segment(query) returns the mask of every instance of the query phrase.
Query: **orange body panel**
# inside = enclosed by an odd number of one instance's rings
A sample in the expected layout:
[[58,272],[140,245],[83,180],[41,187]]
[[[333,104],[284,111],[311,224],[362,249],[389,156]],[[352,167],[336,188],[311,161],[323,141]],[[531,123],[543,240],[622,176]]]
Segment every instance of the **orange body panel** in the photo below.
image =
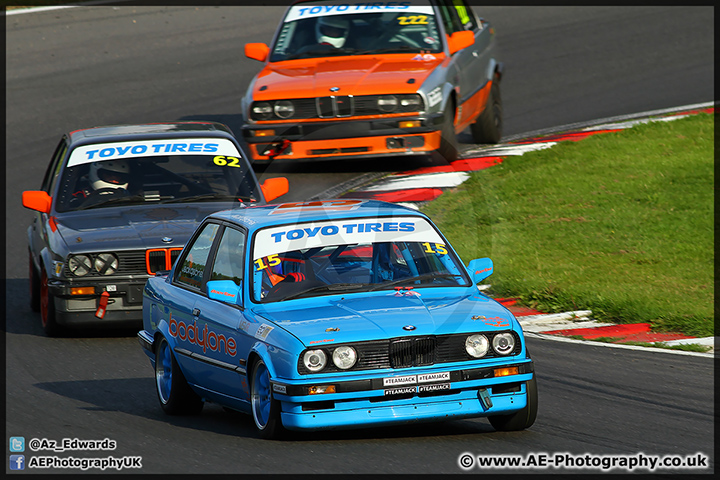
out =
[[[428,56],[428,60],[413,60],[419,54],[394,54],[363,57],[351,56],[328,58],[316,58],[286,61],[279,64],[268,64],[257,77],[252,93],[254,101],[263,101],[287,98],[311,98],[329,96],[331,87],[338,87],[340,95],[366,95],[416,93],[418,88],[432,71],[445,59],[444,54],[435,54]],[[414,82],[408,83],[411,78]]]

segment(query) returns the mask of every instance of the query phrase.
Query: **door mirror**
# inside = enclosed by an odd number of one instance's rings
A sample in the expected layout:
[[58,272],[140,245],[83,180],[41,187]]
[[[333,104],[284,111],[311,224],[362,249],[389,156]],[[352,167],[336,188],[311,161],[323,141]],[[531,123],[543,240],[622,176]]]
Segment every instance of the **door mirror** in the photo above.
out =
[[451,56],[458,51],[473,45],[475,41],[474,37],[474,33],[471,31],[460,31],[452,34],[448,39],[448,44],[449,52]]
[[265,180],[261,185],[261,188],[266,201],[269,202],[289,192],[289,183],[286,177],[276,177]]
[[478,259],[471,260],[468,266],[468,270],[472,278],[474,283],[476,284],[488,277],[493,273],[493,261],[489,258],[482,258]]
[[244,48],[246,57],[257,60],[263,62],[267,59],[270,50],[268,46],[264,43],[247,43]]
[[51,209],[52,199],[45,191],[24,191],[22,195],[22,202],[24,207],[44,213],[49,213]]
[[233,305],[242,305],[242,281],[239,286],[233,280],[215,280],[207,282],[207,293],[209,298]]

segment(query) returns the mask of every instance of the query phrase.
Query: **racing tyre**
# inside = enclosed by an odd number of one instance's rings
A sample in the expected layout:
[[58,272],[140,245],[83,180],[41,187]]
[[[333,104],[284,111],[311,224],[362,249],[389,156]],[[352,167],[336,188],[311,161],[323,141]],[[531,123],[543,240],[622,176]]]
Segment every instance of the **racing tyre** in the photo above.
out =
[[56,317],[54,296],[49,292],[48,277],[44,268],[41,268],[40,287],[40,299],[39,303],[42,326],[44,331],[47,336],[52,337],[59,336],[62,332],[62,328],[56,321]]
[[488,418],[492,426],[498,431],[514,431],[523,430],[532,426],[536,419],[538,407],[538,397],[536,379],[534,375],[532,379],[526,383],[526,388],[528,399],[526,407],[514,414],[490,417]]
[[499,143],[502,133],[502,106],[500,92],[499,80],[496,76],[491,87],[491,90],[487,100],[486,106],[483,112],[471,126],[471,130],[473,141],[478,144],[494,144]]
[[197,414],[203,409],[203,401],[189,386],[178,364],[166,339],[162,336],[155,352],[155,367],[156,389],[161,406],[165,413],[172,415],[192,415]]
[[40,276],[33,264],[32,253],[29,253],[29,271],[30,303],[31,310],[35,312],[40,312],[41,301],[40,292]]
[[455,161],[458,157],[458,146],[457,137],[455,131],[454,122],[456,113],[453,103],[449,102],[444,113],[444,118],[441,133],[441,140],[438,152],[444,159],[448,163]]
[[251,380],[251,407],[254,421],[261,438],[266,439],[270,439],[279,438],[284,431],[280,417],[280,407],[279,403],[272,395],[269,372],[265,364],[262,360],[258,360],[255,364],[253,368]]

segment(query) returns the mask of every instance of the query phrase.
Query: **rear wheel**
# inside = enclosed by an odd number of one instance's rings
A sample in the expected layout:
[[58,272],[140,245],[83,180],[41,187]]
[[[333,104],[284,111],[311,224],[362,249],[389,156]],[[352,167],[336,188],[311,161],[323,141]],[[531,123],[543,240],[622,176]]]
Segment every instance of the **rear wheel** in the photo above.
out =
[[480,144],[494,144],[499,143],[502,135],[502,105],[500,93],[499,79],[496,76],[491,87],[484,111],[471,126],[471,131],[474,142]]
[[155,367],[156,389],[162,409],[169,415],[191,415],[199,413],[203,407],[203,401],[189,386],[178,364],[166,339],[161,337],[155,353]]
[[537,416],[538,404],[538,397],[536,379],[534,375],[531,380],[526,382],[527,404],[525,408],[513,414],[507,415],[488,417],[489,421],[494,428],[499,431],[514,431],[523,430],[533,425]]
[[449,163],[458,159],[458,144],[454,126],[456,111],[453,103],[449,101],[444,114],[444,118],[441,133],[440,149],[438,149],[438,153]]
[[266,366],[262,360],[258,360],[254,366],[251,379],[251,405],[253,417],[256,426],[261,437],[265,439],[270,439],[279,437],[283,431],[282,423],[280,417],[280,406],[278,401],[273,398],[269,372]]
[[52,337],[57,336],[61,333],[62,328],[56,321],[56,317],[54,296],[50,293],[47,274],[44,268],[41,268],[40,287],[39,289],[40,293],[40,310],[42,326],[46,335]]

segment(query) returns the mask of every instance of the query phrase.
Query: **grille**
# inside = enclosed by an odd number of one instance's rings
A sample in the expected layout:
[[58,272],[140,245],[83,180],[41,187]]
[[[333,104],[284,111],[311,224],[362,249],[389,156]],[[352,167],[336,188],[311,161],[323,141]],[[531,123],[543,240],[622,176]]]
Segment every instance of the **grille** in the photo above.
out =
[[[465,342],[470,333],[435,336],[413,337],[402,337],[389,340],[378,340],[348,344],[356,349],[358,356],[358,361],[349,371],[395,368],[403,368],[472,360],[480,360],[497,357],[491,347],[485,356],[480,359],[475,359],[469,356],[465,349]],[[323,347],[328,359],[328,364],[322,373],[329,373],[342,371],[331,362],[333,347]],[[519,336],[515,332],[511,332],[515,339],[515,350],[506,356],[510,357],[520,353],[521,347]],[[301,355],[298,361],[298,370],[300,374],[310,374],[303,364]],[[495,333],[477,332],[484,333],[491,341]],[[496,333],[509,333],[505,331]]]
[[146,251],[146,272],[151,275],[155,274],[159,271],[168,270],[170,269],[182,250],[182,248],[169,248],[167,249],[151,249]]
[[435,337],[430,337],[424,338],[420,337],[416,338],[407,338],[391,341],[389,348],[389,357],[392,368],[403,368],[416,366],[431,365],[435,363]]
[[[383,112],[377,107],[379,95],[355,96],[331,96],[311,98],[288,99],[295,106],[295,113],[290,119],[332,118],[339,117],[358,116],[381,115],[391,113],[408,113],[425,112],[425,107],[422,98],[417,94],[394,95],[398,100],[398,107],[393,112]],[[263,119],[251,112],[251,119],[258,121],[278,120],[278,118]],[[403,100],[409,100],[414,102],[403,106]],[[277,101],[269,101],[269,105],[274,105]]]

